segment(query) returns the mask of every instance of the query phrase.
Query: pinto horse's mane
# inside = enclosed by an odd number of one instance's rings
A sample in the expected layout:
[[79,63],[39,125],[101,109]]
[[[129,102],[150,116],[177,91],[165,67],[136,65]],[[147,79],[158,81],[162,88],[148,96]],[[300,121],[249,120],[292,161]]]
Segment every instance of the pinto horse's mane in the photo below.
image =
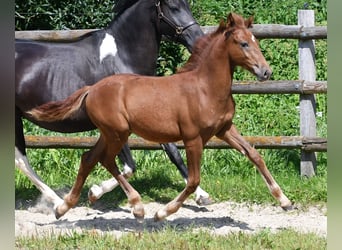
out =
[[192,53],[189,59],[185,65],[179,69],[178,68],[178,73],[180,73],[190,71],[195,69],[199,63],[203,60],[205,60],[205,52],[212,40],[223,31],[222,28],[220,23],[220,25],[215,32],[213,32],[208,34],[201,37],[195,42]]
[[130,7],[138,1],[139,0],[116,0],[113,7],[113,10],[115,17],[116,18],[122,14],[126,9]]

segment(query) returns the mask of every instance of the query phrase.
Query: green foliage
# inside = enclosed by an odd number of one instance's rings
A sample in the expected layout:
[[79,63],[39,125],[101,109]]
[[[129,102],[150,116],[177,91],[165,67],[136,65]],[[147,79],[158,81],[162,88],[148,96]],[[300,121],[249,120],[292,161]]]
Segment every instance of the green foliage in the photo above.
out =
[[192,3],[191,8],[195,18],[198,20],[201,25],[217,25],[220,19],[225,18],[229,12],[235,12],[247,17],[253,15],[255,18],[255,23],[261,23],[268,24],[277,23],[281,24],[292,25],[297,23],[297,11],[304,8],[304,4],[308,4],[309,9],[315,10],[316,19],[318,23],[326,23],[327,17],[327,0],[306,1],[304,0],[290,0],[286,1],[278,0],[262,0],[258,1],[250,0],[237,0],[233,1],[219,0],[195,0],[191,1],[188,1]]
[[42,29],[40,30],[61,29],[79,29],[102,28],[106,27],[113,17],[112,7],[114,1],[112,0],[101,1],[97,0],[87,0],[83,1],[79,0],[67,0],[63,1],[55,0],[31,0],[27,1],[23,0],[15,0],[15,24],[16,30],[35,30]]

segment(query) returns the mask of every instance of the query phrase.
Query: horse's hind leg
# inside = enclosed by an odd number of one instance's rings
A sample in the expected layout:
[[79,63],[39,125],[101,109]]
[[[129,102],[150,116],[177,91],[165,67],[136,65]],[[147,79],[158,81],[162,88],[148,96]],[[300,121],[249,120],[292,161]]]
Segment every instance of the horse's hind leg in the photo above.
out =
[[[169,143],[165,144],[161,144],[162,147],[168,156],[171,161],[177,168],[181,174],[184,179],[185,183],[187,183],[188,175],[188,170],[184,163],[184,162],[177,147],[174,143]],[[208,193],[205,191],[199,186],[198,186],[195,192],[195,200],[198,205],[209,205],[213,202],[212,201]]]
[[117,140],[111,140],[110,145],[107,145],[106,154],[101,161],[101,164],[112,174],[123,190],[127,196],[129,205],[131,205],[134,216],[140,221],[143,219],[145,214],[140,195],[127,181],[127,176],[121,174],[115,162],[114,157],[119,151],[124,144],[122,144]]
[[67,195],[64,196],[64,203],[56,207],[55,214],[57,219],[64,215],[69,209],[75,206],[79,199],[81,192],[83,186],[86,179],[96,164],[98,162],[99,162],[104,153],[105,147],[105,143],[101,135],[95,146],[91,150],[84,153],[81,158],[81,161],[76,180],[72,188]]
[[27,157],[20,152],[16,146],[15,149],[15,165],[28,177],[39,190],[42,194],[45,199],[50,202],[53,203],[53,209],[55,210],[57,206],[63,203],[63,201],[50,187],[46,185],[34,171],[31,167],[27,159]]
[[45,199],[53,204],[53,209],[55,209],[58,205],[62,203],[63,201],[52,189],[43,182],[30,165],[26,155],[26,147],[24,135],[23,130],[23,125],[21,116],[21,112],[16,106],[15,113],[15,166],[23,172],[32,182],[39,190],[42,194]]
[[262,176],[267,186],[274,198],[280,202],[281,207],[285,210],[291,209],[292,205],[291,201],[284,195],[281,189],[270,173],[266,166],[264,161],[260,155],[240,134],[232,123],[231,127],[222,134],[218,134],[217,137],[225,141],[234,148],[249,158],[251,162],[253,162]]
[[[88,196],[89,201],[93,203],[97,201],[104,194],[111,191],[119,185],[115,178],[111,178],[102,182],[98,185],[95,184],[89,189]],[[130,152],[130,150],[127,143],[123,146],[123,147],[118,156],[121,161],[124,165],[122,174],[127,178],[131,177],[135,171],[136,167],[135,163]]]

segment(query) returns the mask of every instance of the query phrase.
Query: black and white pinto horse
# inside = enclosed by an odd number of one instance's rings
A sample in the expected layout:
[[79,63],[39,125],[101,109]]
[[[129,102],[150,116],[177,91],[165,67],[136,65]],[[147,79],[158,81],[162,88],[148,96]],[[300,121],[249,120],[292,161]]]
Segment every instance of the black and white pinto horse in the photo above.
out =
[[[152,0],[119,0],[114,7],[115,16],[107,28],[88,33],[71,42],[58,43],[23,40],[15,40],[15,122],[16,126],[15,153],[15,164],[27,176],[49,201],[53,203],[54,208],[64,201],[38,177],[30,165],[26,156],[26,147],[24,138],[22,118],[26,118],[39,126],[52,131],[67,133],[88,131],[96,128],[90,121],[85,113],[71,119],[58,122],[48,123],[35,120],[26,116],[25,112],[37,106],[51,101],[62,100],[78,89],[86,85],[91,85],[103,78],[110,75],[120,73],[133,73],[147,75],[154,75],[162,34],[172,40],[184,44],[190,51],[193,44],[197,38],[204,34],[192,15],[187,0],[156,1]],[[162,144],[162,146],[171,160],[177,166],[186,183],[188,175],[187,169],[175,144]],[[88,197],[93,202],[116,187],[119,183],[113,178],[92,187],[89,192]],[[119,156],[124,165],[122,174],[127,178],[132,175],[136,167],[127,144]],[[196,200],[198,204],[206,204],[211,202],[209,195],[199,187],[196,191]]]

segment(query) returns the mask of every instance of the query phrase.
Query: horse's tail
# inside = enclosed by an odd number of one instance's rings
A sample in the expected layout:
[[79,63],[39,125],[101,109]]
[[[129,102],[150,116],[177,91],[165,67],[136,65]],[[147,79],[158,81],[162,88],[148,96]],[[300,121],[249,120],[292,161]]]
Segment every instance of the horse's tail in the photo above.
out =
[[75,114],[82,106],[83,102],[87,95],[89,91],[90,86],[86,86],[76,91],[71,95],[65,99],[60,101],[54,101],[46,103],[31,110],[26,112],[36,119],[41,121],[52,122],[62,120],[69,118]]

